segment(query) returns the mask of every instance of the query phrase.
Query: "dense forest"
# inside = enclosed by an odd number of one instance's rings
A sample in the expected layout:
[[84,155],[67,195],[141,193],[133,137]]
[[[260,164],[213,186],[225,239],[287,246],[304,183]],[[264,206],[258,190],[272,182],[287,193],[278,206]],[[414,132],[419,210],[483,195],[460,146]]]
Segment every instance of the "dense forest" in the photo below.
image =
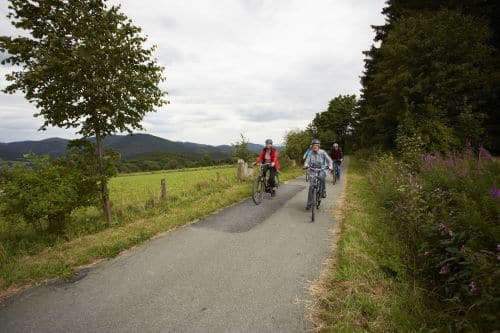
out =
[[373,27],[376,32],[375,45],[366,53],[365,71],[362,77],[362,93],[353,125],[355,142],[361,147],[379,145],[385,148],[395,148],[411,141],[429,151],[444,151],[465,146],[465,142],[469,142],[475,146],[483,144],[495,152],[500,152],[500,4],[496,1],[411,1],[391,0],[383,11],[387,18],[385,25]]

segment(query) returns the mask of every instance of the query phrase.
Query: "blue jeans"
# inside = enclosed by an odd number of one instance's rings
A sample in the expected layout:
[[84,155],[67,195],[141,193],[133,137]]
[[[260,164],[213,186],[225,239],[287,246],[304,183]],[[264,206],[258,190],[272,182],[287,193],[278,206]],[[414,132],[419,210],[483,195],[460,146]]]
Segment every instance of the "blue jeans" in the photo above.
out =
[[[309,190],[308,194],[307,205],[310,206],[313,204],[312,200],[313,194],[313,190],[314,180],[316,172],[310,171],[309,172]],[[321,195],[324,192],[325,186],[326,173],[324,170],[319,172],[320,187],[320,191]]]
[[337,179],[340,179],[341,167],[341,163],[337,162],[334,162],[334,171],[337,177]]

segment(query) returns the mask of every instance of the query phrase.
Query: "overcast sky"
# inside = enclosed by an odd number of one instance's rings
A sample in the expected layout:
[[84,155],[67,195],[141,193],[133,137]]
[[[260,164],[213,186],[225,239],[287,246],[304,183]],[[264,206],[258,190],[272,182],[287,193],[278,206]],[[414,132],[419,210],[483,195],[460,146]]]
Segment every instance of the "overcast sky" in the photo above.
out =
[[[359,94],[359,78],[363,69],[363,51],[371,46],[374,34],[370,25],[383,23],[382,9],[385,0],[316,0],[312,1],[294,0],[112,0],[111,3],[121,3],[123,12],[142,28],[150,43],[157,45],[156,57],[165,68],[165,88],[169,93],[170,104],[145,117],[143,123],[148,133],[173,140],[213,144],[226,144],[237,141],[241,132],[253,142],[260,143],[270,137],[280,144],[286,131],[295,128],[304,128],[312,119],[315,113],[325,110],[329,100],[339,94]],[[42,123],[41,119],[32,117],[36,110],[20,95],[6,95],[0,92],[0,142],[56,137],[75,138],[74,130],[56,128],[41,132],[37,130]],[[0,0],[0,35],[11,35],[16,33],[6,18],[8,0]],[[0,69],[0,89],[7,85],[4,76],[10,69],[2,65]]]

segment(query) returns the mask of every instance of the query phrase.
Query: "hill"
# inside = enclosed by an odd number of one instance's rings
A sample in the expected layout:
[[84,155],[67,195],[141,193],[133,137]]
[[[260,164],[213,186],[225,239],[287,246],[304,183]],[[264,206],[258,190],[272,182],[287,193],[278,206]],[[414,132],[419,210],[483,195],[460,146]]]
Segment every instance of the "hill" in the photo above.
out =
[[[147,134],[135,134],[131,135],[115,135],[109,136],[104,139],[104,147],[111,148],[119,150],[123,159],[127,160],[137,158],[145,155],[159,153],[170,153],[188,155],[196,155],[200,156],[207,155],[215,159],[222,159],[227,157],[232,151],[232,146],[228,145],[215,146],[188,142],[171,141],[163,138]],[[23,141],[7,143],[0,143],[0,159],[10,161],[22,159],[24,153],[31,152],[41,155],[48,155],[52,158],[65,154],[67,144],[69,140],[60,138],[50,138],[45,140],[35,141]],[[258,152],[262,149],[262,145],[249,143],[249,149],[253,152]]]

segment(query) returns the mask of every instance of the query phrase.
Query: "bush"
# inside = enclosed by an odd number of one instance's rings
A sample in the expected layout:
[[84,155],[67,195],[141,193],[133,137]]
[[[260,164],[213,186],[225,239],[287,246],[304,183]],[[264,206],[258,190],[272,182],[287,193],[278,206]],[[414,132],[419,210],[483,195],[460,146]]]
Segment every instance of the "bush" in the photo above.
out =
[[500,307],[498,285],[500,278],[499,262],[500,258],[500,231],[498,220],[500,213],[500,164],[492,159],[488,152],[482,148],[476,153],[470,147],[463,153],[452,152],[445,154],[436,153],[424,155],[420,163],[420,169],[416,172],[406,164],[395,159],[390,155],[382,157],[372,165],[369,179],[391,216],[387,223],[395,223],[399,231],[400,242],[406,246],[405,260],[411,273],[425,283],[432,292],[439,296],[440,301],[446,306],[445,316],[453,319],[448,323],[452,330],[473,330],[485,331],[500,327],[500,323],[496,311]]
[[50,233],[59,233],[63,231],[71,213],[76,208],[94,204],[98,198],[97,178],[90,178],[82,170],[72,167],[62,159],[50,162],[48,157],[28,156],[28,164],[2,165],[2,178],[0,195],[2,203],[0,207],[0,213],[11,221],[18,221],[22,220],[33,225],[39,229],[47,228]]

